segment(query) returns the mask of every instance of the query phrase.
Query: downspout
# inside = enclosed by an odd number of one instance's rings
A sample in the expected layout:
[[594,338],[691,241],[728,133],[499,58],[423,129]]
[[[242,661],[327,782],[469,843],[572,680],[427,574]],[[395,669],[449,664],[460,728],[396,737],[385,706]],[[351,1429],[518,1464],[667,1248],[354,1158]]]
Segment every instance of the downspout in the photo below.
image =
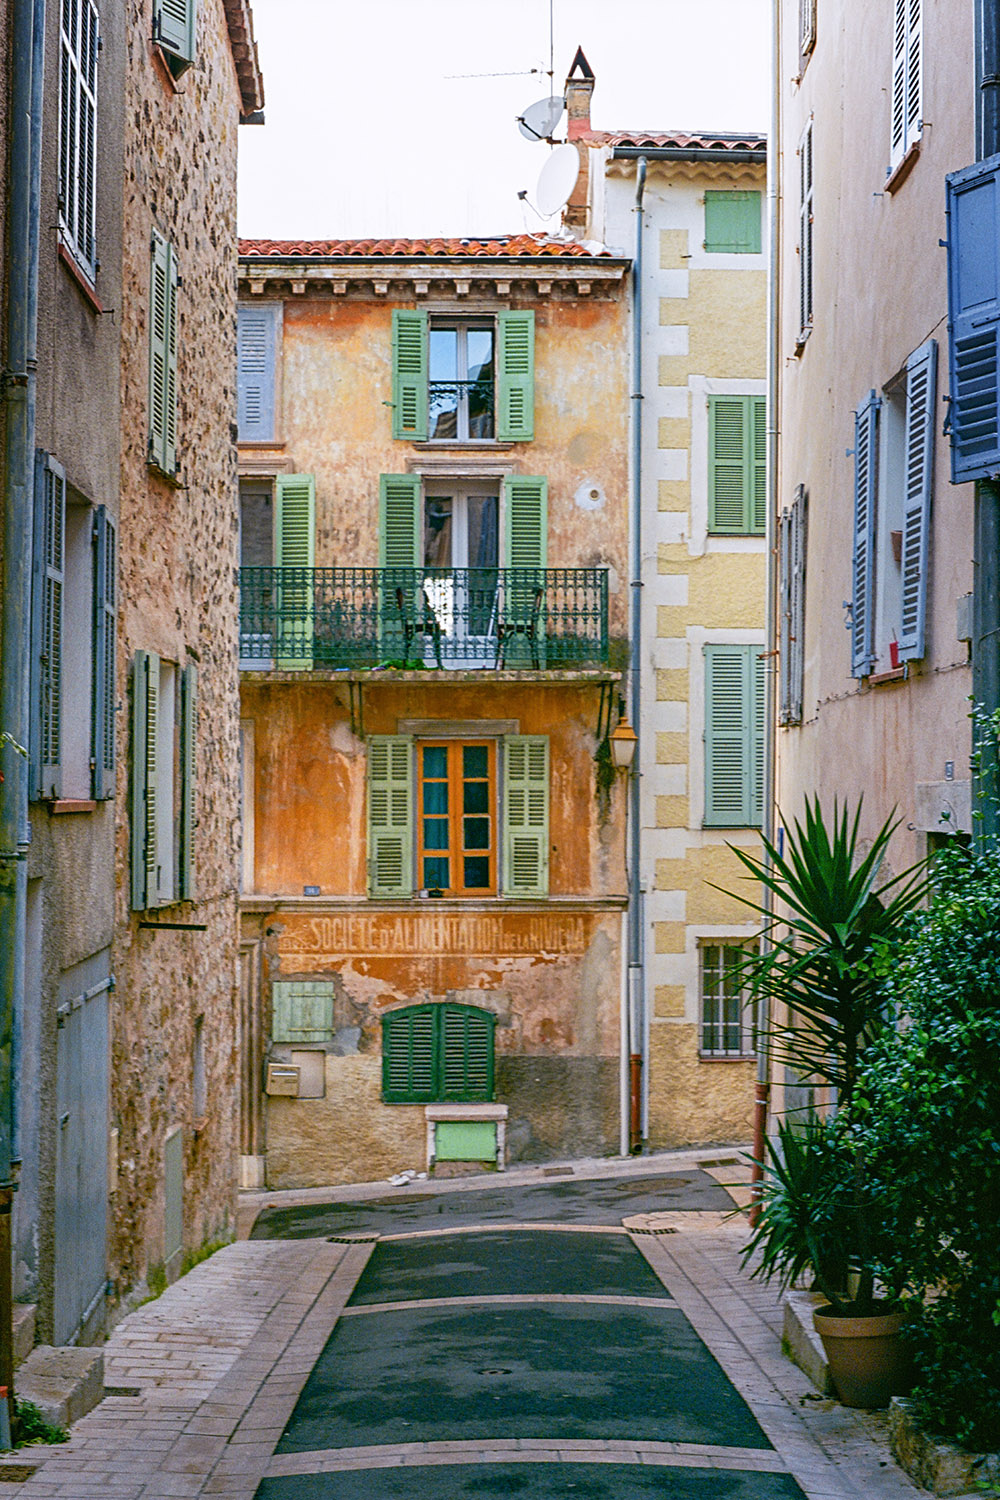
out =
[[[763,796],[763,834],[768,846],[775,841],[776,755],[776,687],[778,587],[778,563],[776,538],[779,498],[779,483],[780,281],[781,46],[780,41],[781,0],[772,0],[772,87],[767,158],[768,251],[767,292],[767,378],[765,547],[767,560],[766,604],[764,781]],[[751,1222],[755,1223],[758,1216],[766,1139],[770,1084],[770,1001],[766,995],[761,997],[757,1025],[757,1071],[754,1108]],[[766,924],[773,910],[773,894],[765,885],[763,896]],[[765,847],[765,867],[771,864]],[[766,932],[761,942],[765,947],[769,941]]]
[[45,0],[13,0],[8,203],[7,296],[2,400],[5,440],[2,603],[0,607],[0,769],[4,778],[0,793],[0,1386],[6,1387],[8,1416],[14,1418],[12,1337],[11,1214],[15,1187],[13,1046],[24,964],[26,883],[24,863],[29,836],[27,747],[29,736],[28,672],[33,501],[34,441],[42,91],[41,85],[45,24]]
[[641,887],[641,764],[643,729],[641,714],[642,544],[642,341],[643,205],[647,166],[646,157],[638,158],[635,203],[635,252],[633,272],[632,345],[632,584],[630,607],[630,719],[639,740],[629,778],[629,822],[628,995],[628,1031],[630,1088],[629,1147],[631,1153],[639,1153],[648,1130],[648,1072],[643,1063],[647,1052],[643,931],[643,893]]

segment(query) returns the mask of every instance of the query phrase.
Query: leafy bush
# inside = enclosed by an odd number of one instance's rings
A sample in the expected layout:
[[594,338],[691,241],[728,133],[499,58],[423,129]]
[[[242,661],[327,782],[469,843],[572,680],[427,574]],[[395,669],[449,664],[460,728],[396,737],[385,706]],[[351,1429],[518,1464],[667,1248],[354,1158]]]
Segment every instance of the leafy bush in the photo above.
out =
[[865,1054],[855,1112],[868,1170],[886,1204],[885,1243],[879,1247],[883,1271],[890,1280],[906,1280],[912,1290],[911,1330],[918,1380],[915,1396],[925,1425],[974,1449],[1000,1449],[1000,854],[953,850],[937,862],[937,890],[928,908],[913,919],[912,933],[886,964],[885,991],[902,1018],[897,1033],[883,1034]]
[[49,1423],[36,1404],[28,1400],[17,1399],[16,1404],[16,1447],[38,1444],[56,1444],[68,1441],[68,1432],[60,1426]]

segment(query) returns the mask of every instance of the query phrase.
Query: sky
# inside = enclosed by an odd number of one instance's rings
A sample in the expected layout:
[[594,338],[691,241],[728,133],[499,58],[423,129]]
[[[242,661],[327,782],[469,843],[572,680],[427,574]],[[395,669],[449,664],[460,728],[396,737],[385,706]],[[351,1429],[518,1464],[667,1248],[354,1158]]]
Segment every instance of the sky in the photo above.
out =
[[554,93],[560,94],[578,45],[582,47],[596,78],[591,121],[595,129],[765,130],[767,125],[769,0],[253,0],[254,22],[265,86],[265,125],[240,128],[240,235],[257,238],[340,238],[494,234],[558,227],[558,219],[543,220],[516,196],[524,188],[531,202],[549,147],[522,139],[515,122],[526,107],[549,94],[550,6],[553,24]]

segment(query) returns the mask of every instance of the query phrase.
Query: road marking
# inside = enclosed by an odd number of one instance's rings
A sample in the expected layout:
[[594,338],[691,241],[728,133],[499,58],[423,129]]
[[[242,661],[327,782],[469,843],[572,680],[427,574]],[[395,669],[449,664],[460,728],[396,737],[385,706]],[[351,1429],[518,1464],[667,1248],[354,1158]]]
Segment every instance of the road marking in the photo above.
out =
[[539,1294],[496,1294],[403,1300],[345,1307],[340,1316],[346,1318],[378,1313],[473,1306],[543,1304],[589,1304],[674,1310],[680,1305],[668,1297],[655,1297],[595,1294],[573,1294],[543,1293]]

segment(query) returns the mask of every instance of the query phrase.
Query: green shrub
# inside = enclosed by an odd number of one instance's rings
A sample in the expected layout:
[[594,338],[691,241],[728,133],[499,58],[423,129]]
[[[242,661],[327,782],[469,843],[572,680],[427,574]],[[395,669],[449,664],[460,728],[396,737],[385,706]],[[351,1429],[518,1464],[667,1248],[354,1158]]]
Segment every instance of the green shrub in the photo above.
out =
[[36,1444],[56,1444],[68,1441],[68,1433],[61,1427],[48,1422],[36,1404],[28,1400],[17,1399],[15,1403],[16,1409],[16,1446],[21,1447]]

